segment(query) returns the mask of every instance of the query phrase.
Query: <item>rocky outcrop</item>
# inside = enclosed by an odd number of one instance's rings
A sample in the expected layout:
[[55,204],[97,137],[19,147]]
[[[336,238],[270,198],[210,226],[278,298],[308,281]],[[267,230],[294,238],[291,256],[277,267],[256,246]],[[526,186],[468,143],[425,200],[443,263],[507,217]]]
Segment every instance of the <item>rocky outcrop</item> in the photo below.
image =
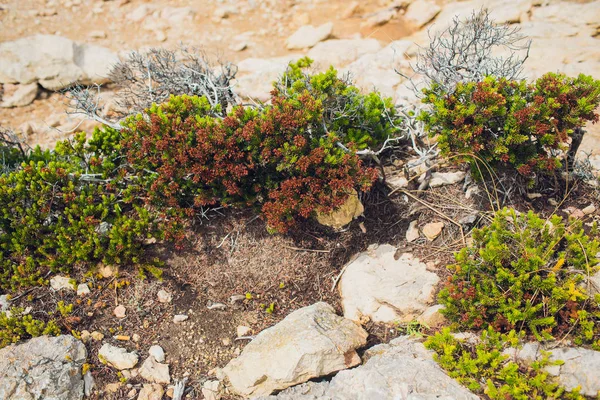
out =
[[75,83],[99,83],[106,82],[110,69],[118,60],[117,56],[108,49],[94,45],[77,43],[67,38],[54,35],[35,35],[8,42],[0,43],[0,83],[15,83],[26,84],[38,82],[43,88],[50,90],[58,90],[69,86]]
[[258,398],[262,400],[370,400],[422,399],[474,400],[479,398],[446,374],[433,359],[431,353],[412,337],[400,337],[387,344],[375,346],[367,351],[364,356],[367,362],[356,368],[339,372],[330,382],[323,382],[317,383],[311,382],[288,389],[275,396]]
[[[570,392],[579,386],[581,395],[596,397],[600,391],[600,376],[597,371],[600,371],[600,352],[582,348],[563,347],[561,348],[549,349],[550,361],[562,360],[563,364],[550,366],[546,367],[546,371],[557,379],[558,384]],[[520,363],[529,364],[536,360],[542,358],[542,346],[536,342],[525,343],[520,349],[509,349],[504,352]]]
[[82,374],[82,366],[85,362],[87,355],[85,347],[80,341],[69,335],[54,337],[44,336],[32,339],[22,344],[9,346],[0,350],[0,399],[8,400],[43,399],[79,400],[83,398],[84,392],[84,382]]
[[337,316],[330,305],[321,302],[298,310],[292,313],[279,323],[261,332],[244,349],[241,355],[232,361],[218,373],[219,378],[228,382],[229,389],[235,393],[246,397],[264,395],[307,381],[312,378],[323,376],[360,364],[360,359],[355,350],[366,343],[367,333],[361,328],[350,320]]
[[378,246],[373,246],[359,256],[347,266],[340,280],[339,286],[345,317],[357,321],[369,319],[375,322],[404,322],[412,320],[420,315],[432,304],[436,285],[439,281],[438,275],[426,270],[426,266],[410,254],[403,254],[396,258],[396,248],[388,244]]

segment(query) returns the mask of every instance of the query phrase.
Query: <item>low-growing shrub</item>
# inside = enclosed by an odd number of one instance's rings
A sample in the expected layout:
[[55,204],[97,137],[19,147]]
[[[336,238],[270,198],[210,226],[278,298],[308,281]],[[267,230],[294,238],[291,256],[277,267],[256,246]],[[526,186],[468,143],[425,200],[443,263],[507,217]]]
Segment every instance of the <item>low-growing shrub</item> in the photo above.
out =
[[519,214],[510,208],[498,212],[490,225],[473,231],[473,244],[456,254],[456,264],[448,267],[453,274],[439,294],[439,301],[447,308],[442,312],[460,328],[477,329],[491,327],[499,331],[522,330],[534,334],[540,341],[569,333],[577,344],[586,343],[600,349],[600,294],[594,299],[587,290],[586,278],[598,270],[596,255],[599,250],[599,242],[594,238],[597,233],[595,226],[589,236],[584,232],[580,220],[566,221],[555,215],[545,221],[533,212]]
[[459,341],[451,334],[449,328],[428,338],[424,344],[426,348],[435,351],[434,358],[449,375],[477,394],[484,395],[493,400],[503,400],[507,399],[522,400],[568,399],[577,400],[585,399],[578,391],[568,392],[555,383],[544,369],[549,366],[560,365],[561,361],[549,361],[549,354],[544,354],[541,358],[526,367],[522,366],[511,360],[503,351],[510,347],[517,348],[523,335],[517,333],[513,330],[505,334],[499,333],[490,328],[482,332],[477,344],[471,344]]
[[25,313],[23,308],[14,307],[8,312],[0,312],[0,349],[28,337],[37,337],[43,335],[59,335],[61,330],[54,319],[47,322],[36,319],[31,315]]
[[166,210],[172,218],[191,217],[203,206],[252,206],[261,209],[271,230],[285,232],[300,219],[309,217],[317,212],[328,212],[341,205],[354,190],[367,190],[377,177],[376,170],[366,167],[355,152],[371,145],[377,146],[395,133],[394,122],[382,114],[394,115],[390,101],[381,99],[377,94],[362,96],[356,88],[337,78],[335,69],[308,77],[301,69],[311,64],[309,60],[304,59],[291,66],[279,85],[275,85],[270,104],[260,108],[236,107],[222,119],[217,118],[206,98],[185,96],[172,97],[169,102],[151,107],[146,114],[131,118],[124,123],[122,146],[133,169],[147,193],[148,204]]
[[562,74],[548,73],[532,84],[490,76],[478,82],[458,82],[452,92],[442,91],[437,84],[425,90],[423,102],[430,105],[431,111],[422,113],[420,117],[424,122],[430,135],[438,135],[439,147],[443,155],[459,156],[455,160],[465,160],[475,164],[478,158],[497,170],[516,171],[521,175],[530,178],[537,174],[548,174],[560,167],[568,149],[570,138],[576,128],[583,127],[587,121],[598,122],[598,114],[594,111],[600,103],[600,81],[581,74],[576,78],[569,78]]
[[76,267],[92,267],[98,262],[125,264],[140,264],[144,239],[158,232],[154,217],[132,193],[136,185],[128,185],[125,179],[119,176],[119,170],[114,163],[119,151],[110,142],[110,130],[97,130],[88,146],[84,134],[77,135],[74,140],[59,143],[54,152],[42,152],[37,150],[28,155],[19,168],[0,176],[0,288],[10,289],[43,283],[50,272],[70,272]]

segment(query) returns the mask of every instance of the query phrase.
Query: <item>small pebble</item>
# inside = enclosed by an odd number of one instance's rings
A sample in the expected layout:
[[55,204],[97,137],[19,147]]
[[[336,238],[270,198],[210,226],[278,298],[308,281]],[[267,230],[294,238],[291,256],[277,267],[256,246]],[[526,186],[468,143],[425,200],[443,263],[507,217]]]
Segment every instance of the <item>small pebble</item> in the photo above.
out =
[[116,307],[113,312],[116,317],[121,319],[126,317],[126,308],[122,305],[120,305]]
[[175,315],[173,319],[173,322],[176,323],[180,323],[186,321],[189,317],[186,315],[181,314],[179,315]]

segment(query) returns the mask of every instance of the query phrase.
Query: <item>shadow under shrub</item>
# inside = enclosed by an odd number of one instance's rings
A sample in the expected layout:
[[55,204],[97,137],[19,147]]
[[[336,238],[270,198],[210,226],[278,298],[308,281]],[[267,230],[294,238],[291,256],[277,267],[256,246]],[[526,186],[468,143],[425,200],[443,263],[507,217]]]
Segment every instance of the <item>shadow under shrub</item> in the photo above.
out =
[[600,81],[584,75],[573,78],[560,74],[548,73],[532,84],[521,81],[489,76],[478,82],[459,82],[452,92],[442,91],[437,83],[424,91],[423,103],[430,105],[431,111],[420,114],[430,135],[438,135],[441,154],[447,156],[454,156],[456,160],[470,162],[476,175],[480,172],[474,165],[482,160],[497,172],[501,171],[516,172],[530,181],[537,175],[551,175],[560,167],[569,149],[569,143],[575,129],[583,127],[587,121],[598,122],[598,114],[594,111],[600,103]]
[[595,226],[589,236],[584,232],[581,222],[576,220],[566,221],[555,215],[546,221],[531,211],[526,214],[519,214],[510,208],[498,212],[490,225],[474,231],[472,245],[461,250],[456,256],[456,264],[449,266],[452,274],[439,294],[439,301],[447,308],[442,312],[459,328],[476,329],[491,327],[499,331],[508,331],[514,329],[531,333],[539,340],[548,340],[559,335],[571,335],[576,344],[591,344],[593,348],[600,349],[600,295],[593,296],[589,293],[586,279],[600,268],[596,257],[600,244],[596,238],[597,230]]

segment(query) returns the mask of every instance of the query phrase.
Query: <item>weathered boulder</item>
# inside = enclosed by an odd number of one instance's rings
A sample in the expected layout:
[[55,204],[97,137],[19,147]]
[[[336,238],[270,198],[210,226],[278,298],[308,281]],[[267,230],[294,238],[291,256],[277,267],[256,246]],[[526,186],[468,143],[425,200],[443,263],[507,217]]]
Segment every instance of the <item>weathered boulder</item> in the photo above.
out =
[[0,43],[0,83],[14,83],[27,84],[37,82],[43,87],[50,90],[58,90],[69,86],[74,83],[99,83],[106,82],[110,69],[118,60],[117,56],[108,49],[94,45],[77,43],[67,38],[54,35],[43,35],[39,34],[12,41]]
[[436,285],[439,281],[439,276],[426,270],[426,265],[406,252],[396,259],[396,248],[388,244],[377,246],[373,246],[359,256],[347,266],[340,280],[339,287],[345,317],[359,322],[367,318],[376,322],[406,322],[412,320],[420,315],[432,304]]
[[83,398],[84,392],[84,382],[82,374],[82,365],[86,362],[87,353],[84,344],[68,334],[56,337],[41,336],[18,345],[13,345],[0,349],[0,399],[9,400],[38,399],[45,399],[78,400]]
[[234,359],[224,368],[218,372],[218,377],[229,382],[229,387],[232,392],[246,397],[264,395],[307,381],[312,378],[322,376],[360,364],[360,359],[355,350],[366,343],[367,333],[353,322],[337,315],[330,305],[320,302],[293,312],[276,325],[261,332],[245,347],[240,356]]
[[317,27],[310,25],[302,26],[293,34],[288,38],[286,44],[288,49],[292,50],[295,49],[305,49],[313,47],[318,43],[326,39],[332,34],[333,24],[330,22]]
[[315,383],[311,382],[288,389],[283,391],[276,396],[263,397],[255,400],[369,400],[373,399],[382,400],[406,399],[411,400],[429,399],[448,400],[474,400],[479,398],[446,374],[433,359],[430,351],[426,350],[422,344],[409,337],[401,337],[393,340],[388,344],[378,345],[368,350],[365,354],[366,363],[356,368],[339,372],[330,382]]
[[155,360],[154,356],[150,355],[143,363],[140,368],[139,371],[140,376],[149,382],[158,383],[162,383],[166,384],[170,383],[169,365],[161,363]]

